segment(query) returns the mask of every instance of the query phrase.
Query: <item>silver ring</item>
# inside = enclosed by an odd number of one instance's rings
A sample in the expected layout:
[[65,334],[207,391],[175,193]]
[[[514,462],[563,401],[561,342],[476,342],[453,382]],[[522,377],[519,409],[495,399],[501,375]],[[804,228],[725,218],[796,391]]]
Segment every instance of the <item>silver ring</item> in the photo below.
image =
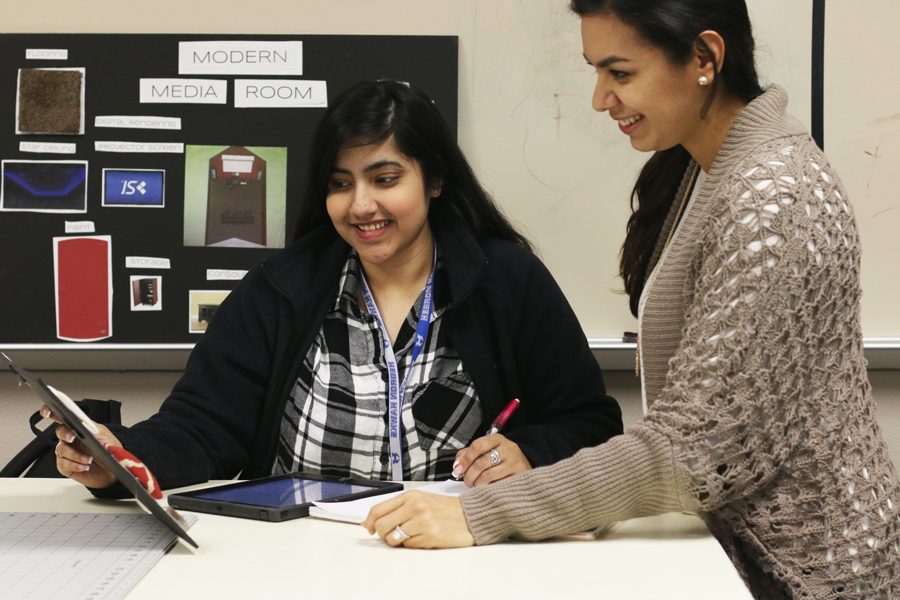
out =
[[408,534],[402,530],[402,529],[399,525],[394,528],[391,534],[392,539],[398,543],[402,543],[411,537]]
[[498,466],[501,462],[501,458],[496,448],[494,448],[489,451],[490,457],[490,461],[492,466]]

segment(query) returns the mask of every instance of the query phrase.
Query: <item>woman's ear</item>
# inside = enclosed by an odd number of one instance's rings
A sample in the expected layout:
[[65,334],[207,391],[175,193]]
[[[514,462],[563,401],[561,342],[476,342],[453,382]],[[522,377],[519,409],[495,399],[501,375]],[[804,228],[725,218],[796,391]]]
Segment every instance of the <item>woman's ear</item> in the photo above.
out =
[[721,35],[717,32],[713,30],[705,30],[698,35],[697,41],[694,45],[695,60],[698,71],[697,77],[705,77],[710,84],[722,68],[726,51],[725,42]]
[[428,187],[428,194],[429,198],[433,199],[438,197],[442,194],[443,178],[436,178],[431,181]]

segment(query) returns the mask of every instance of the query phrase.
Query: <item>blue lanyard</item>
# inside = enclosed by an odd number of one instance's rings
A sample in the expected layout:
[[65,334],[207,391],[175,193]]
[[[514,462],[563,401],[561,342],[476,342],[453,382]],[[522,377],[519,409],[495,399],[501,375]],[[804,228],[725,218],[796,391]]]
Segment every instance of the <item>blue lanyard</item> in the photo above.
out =
[[424,295],[411,356],[403,381],[399,383],[399,369],[388,331],[381,317],[367,282],[364,272],[360,270],[363,296],[368,312],[374,316],[382,332],[383,342],[383,349],[388,371],[388,405],[389,419],[388,423],[392,476],[394,481],[403,481],[403,474],[400,435],[400,418],[406,387],[416,361],[424,348],[431,319],[434,272],[436,265],[436,246],[433,257],[433,266],[424,289]]

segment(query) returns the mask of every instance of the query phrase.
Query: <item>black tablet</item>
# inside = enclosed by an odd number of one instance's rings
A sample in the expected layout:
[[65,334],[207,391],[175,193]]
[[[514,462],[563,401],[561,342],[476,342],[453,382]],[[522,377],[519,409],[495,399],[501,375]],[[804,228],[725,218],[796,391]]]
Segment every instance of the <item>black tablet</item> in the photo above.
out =
[[15,364],[9,356],[0,351],[0,355],[7,362],[10,369],[50,408],[77,437],[84,445],[87,452],[100,464],[110,471],[123,486],[134,495],[141,504],[177,535],[196,548],[197,544],[186,532],[190,525],[170,506],[166,507],[153,498],[149,493],[127,469],[120,464],[94,436],[90,428],[95,426],[65,394],[59,395],[42,380]]
[[288,474],[211,487],[189,492],[168,495],[169,506],[185,510],[277,522],[308,516],[311,503],[318,501],[346,501],[403,490],[403,484],[394,482],[336,477],[298,472]]

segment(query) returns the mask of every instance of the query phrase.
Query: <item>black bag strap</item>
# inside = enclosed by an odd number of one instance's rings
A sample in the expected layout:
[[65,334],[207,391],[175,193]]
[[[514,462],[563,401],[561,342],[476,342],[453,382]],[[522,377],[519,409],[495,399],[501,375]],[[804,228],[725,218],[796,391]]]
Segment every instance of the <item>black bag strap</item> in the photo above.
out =
[[[55,433],[56,423],[52,423],[42,430],[36,426],[43,418],[37,410],[29,418],[29,425],[35,437],[6,464],[0,472],[0,477],[18,477],[23,475],[32,477],[60,477],[55,467],[55,448],[57,441]],[[85,399],[75,402],[93,421],[103,424],[121,424],[121,402],[114,400]]]
[[52,423],[42,430],[37,427],[37,425],[43,418],[38,410],[29,417],[29,424],[30,428],[36,437],[38,441],[43,441],[52,446],[56,446],[56,439],[55,435],[56,423]]
[[[42,456],[48,453],[48,446],[43,438],[39,437],[32,440],[7,463],[0,472],[0,477],[19,477],[34,463]],[[54,452],[51,448],[50,452]]]

